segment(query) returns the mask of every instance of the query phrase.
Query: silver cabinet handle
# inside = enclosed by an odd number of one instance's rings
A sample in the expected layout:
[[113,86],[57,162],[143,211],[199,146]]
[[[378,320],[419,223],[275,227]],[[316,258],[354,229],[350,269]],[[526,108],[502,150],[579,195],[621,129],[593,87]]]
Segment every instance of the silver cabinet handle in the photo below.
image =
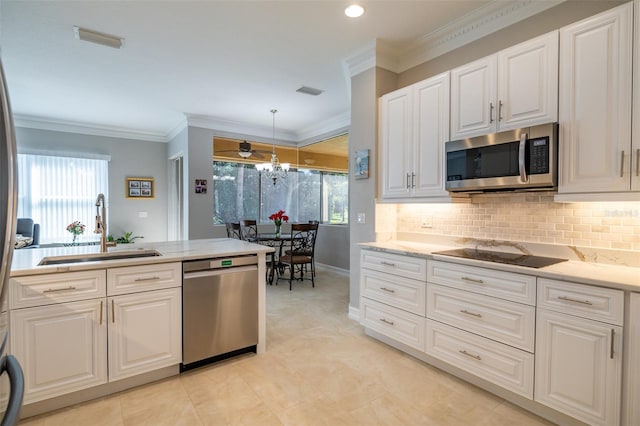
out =
[[382,287],[379,289],[389,293],[395,293],[395,290],[394,289],[390,289],[385,287]]
[[384,319],[386,318],[381,318],[380,321],[389,325],[394,325],[394,322]]
[[620,173],[620,177],[622,178],[624,174],[625,153],[625,151],[624,150],[622,151],[621,152],[621,158]]
[[518,157],[518,163],[521,182],[527,182],[528,178],[526,172],[525,157],[527,133],[522,132],[520,136],[519,150]]
[[415,173],[412,173],[411,176],[411,187],[414,188],[415,188]]
[[463,276],[465,277],[461,277],[462,280],[475,283],[482,284],[484,283],[483,280],[479,279],[474,279],[469,277]]
[[640,149],[639,147],[636,151],[636,175],[637,177],[640,176]]
[[614,346],[615,330],[613,329],[611,329],[611,336],[610,355],[610,359],[614,359]]
[[567,297],[568,296],[558,296],[557,298],[561,300],[570,302],[588,305],[593,305],[593,303],[588,300],[579,300]]
[[157,276],[152,276],[154,277],[144,278],[138,278],[133,281],[135,282],[154,281],[158,280],[162,279],[161,278]]
[[481,357],[479,355],[475,355],[470,353],[465,350],[459,350],[460,353],[475,359],[477,360],[481,360]]
[[103,319],[103,302],[105,302],[101,300],[100,302],[99,317],[99,325],[102,325]]
[[54,289],[50,288],[46,290],[43,291],[43,293],[59,292],[62,291],[74,290],[77,288],[74,286],[67,286],[69,287]]
[[115,323],[115,310],[114,301],[112,298],[111,303],[112,319],[112,323]]
[[498,112],[498,121],[502,121],[502,111],[503,103],[500,99],[499,103]]
[[394,267],[396,266],[395,263],[388,262],[384,261],[382,261],[381,264],[387,266]]
[[410,175],[408,172],[406,175],[406,188],[409,189],[410,189]]
[[494,121],[493,116],[494,106],[492,102],[490,102],[490,123],[493,123]]
[[482,315],[478,313],[471,312],[465,309],[461,309],[460,312],[468,315],[480,318],[482,318]]

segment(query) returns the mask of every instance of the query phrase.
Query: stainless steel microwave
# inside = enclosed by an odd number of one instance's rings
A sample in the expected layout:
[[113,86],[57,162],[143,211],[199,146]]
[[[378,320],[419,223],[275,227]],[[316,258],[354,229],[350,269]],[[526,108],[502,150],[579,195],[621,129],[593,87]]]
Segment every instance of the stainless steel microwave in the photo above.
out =
[[505,190],[552,190],[557,188],[558,123],[550,123],[477,137],[447,142],[445,146],[446,158],[446,179],[445,188],[452,192],[496,191]]

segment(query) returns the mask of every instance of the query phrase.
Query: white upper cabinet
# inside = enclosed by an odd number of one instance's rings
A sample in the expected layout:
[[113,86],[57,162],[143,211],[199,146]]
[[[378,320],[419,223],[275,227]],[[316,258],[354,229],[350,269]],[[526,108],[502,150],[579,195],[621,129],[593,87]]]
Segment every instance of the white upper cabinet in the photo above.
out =
[[570,25],[560,30],[560,93],[559,106],[560,140],[559,164],[560,172],[559,193],[589,193],[628,192],[631,188],[631,175],[632,59],[632,2],[623,5]]
[[449,197],[444,188],[444,143],[449,139],[449,73],[447,72],[380,97],[380,125],[382,192],[382,198],[389,199],[420,197],[424,198],[435,197]]
[[451,103],[451,140],[459,139],[538,124],[557,121],[558,115],[557,103],[558,83],[558,32],[554,31],[481,59],[452,70]]

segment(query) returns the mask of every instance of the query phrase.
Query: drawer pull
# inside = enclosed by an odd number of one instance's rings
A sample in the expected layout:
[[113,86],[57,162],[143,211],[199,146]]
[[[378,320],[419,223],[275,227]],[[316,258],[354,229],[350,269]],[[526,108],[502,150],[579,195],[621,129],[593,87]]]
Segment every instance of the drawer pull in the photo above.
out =
[[615,330],[613,329],[611,329],[611,335],[610,354],[610,359],[614,359],[614,346]]
[[137,282],[152,281],[160,280],[160,277],[156,276],[152,276],[154,277],[144,278],[138,278],[133,281]]
[[593,303],[588,300],[584,300],[584,301],[571,298],[564,296],[558,296],[557,298],[561,300],[571,302],[587,305],[593,305]]
[[460,312],[465,314],[473,316],[478,318],[482,318],[482,315],[478,313],[471,312],[465,309],[461,309]]
[[102,325],[103,319],[103,305],[104,301],[101,300],[100,305],[100,311],[99,309],[100,314],[99,325]]
[[43,291],[43,293],[57,292],[70,290],[74,290],[77,288],[74,286],[67,286],[69,287],[54,289],[50,288],[46,290]]
[[380,321],[389,325],[394,325],[394,322],[392,321],[390,321],[384,318],[381,318]]
[[112,323],[115,323],[115,310],[114,301],[112,298],[111,303],[112,319]]
[[395,290],[394,289],[390,289],[385,287],[382,287],[379,289],[389,293],[395,293]]
[[475,283],[482,284],[484,283],[483,280],[479,279],[470,278],[465,276],[460,278],[462,279],[462,280]]
[[465,350],[459,350],[460,353],[469,357],[473,358],[477,360],[481,360],[481,357],[479,355],[475,355],[470,353]]
[[395,263],[388,262],[384,261],[382,261],[381,264],[387,266],[391,267],[395,267],[396,266]]

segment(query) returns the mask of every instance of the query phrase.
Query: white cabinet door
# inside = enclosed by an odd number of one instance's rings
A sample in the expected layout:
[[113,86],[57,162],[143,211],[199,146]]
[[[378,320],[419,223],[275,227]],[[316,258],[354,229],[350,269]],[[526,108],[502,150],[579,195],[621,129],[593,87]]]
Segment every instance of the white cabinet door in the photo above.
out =
[[84,389],[107,382],[107,335],[105,298],[92,300],[65,303],[15,310],[11,311],[11,345],[12,351],[22,365],[25,377],[25,393],[24,400],[27,404]]
[[415,178],[412,184],[414,197],[438,197],[449,196],[444,187],[445,166],[444,145],[449,138],[449,98],[450,78],[447,72],[414,85],[414,116],[415,120],[413,158],[414,163],[413,170]]
[[497,58],[493,55],[451,70],[451,139],[456,140],[479,135],[496,132],[496,110]]
[[108,298],[109,312],[109,380],[113,381],[160,368],[181,363],[181,288],[167,289],[112,297]]
[[519,128],[532,125],[558,121],[558,31],[554,31],[500,52],[498,56],[498,93],[497,118],[499,131]]
[[538,309],[537,316],[536,350],[535,361],[535,400],[587,423],[595,425],[618,425],[620,420],[622,349],[622,328],[617,326]]
[[630,189],[631,106],[632,2],[623,5],[566,27],[560,30],[560,85],[559,114],[561,146],[559,156],[560,177],[559,193],[587,193],[625,191]]
[[412,127],[413,122],[412,115],[412,87],[410,86],[380,97],[380,148],[381,154],[382,198],[395,198],[408,197],[410,190],[412,174],[410,167],[412,163],[411,159]]

